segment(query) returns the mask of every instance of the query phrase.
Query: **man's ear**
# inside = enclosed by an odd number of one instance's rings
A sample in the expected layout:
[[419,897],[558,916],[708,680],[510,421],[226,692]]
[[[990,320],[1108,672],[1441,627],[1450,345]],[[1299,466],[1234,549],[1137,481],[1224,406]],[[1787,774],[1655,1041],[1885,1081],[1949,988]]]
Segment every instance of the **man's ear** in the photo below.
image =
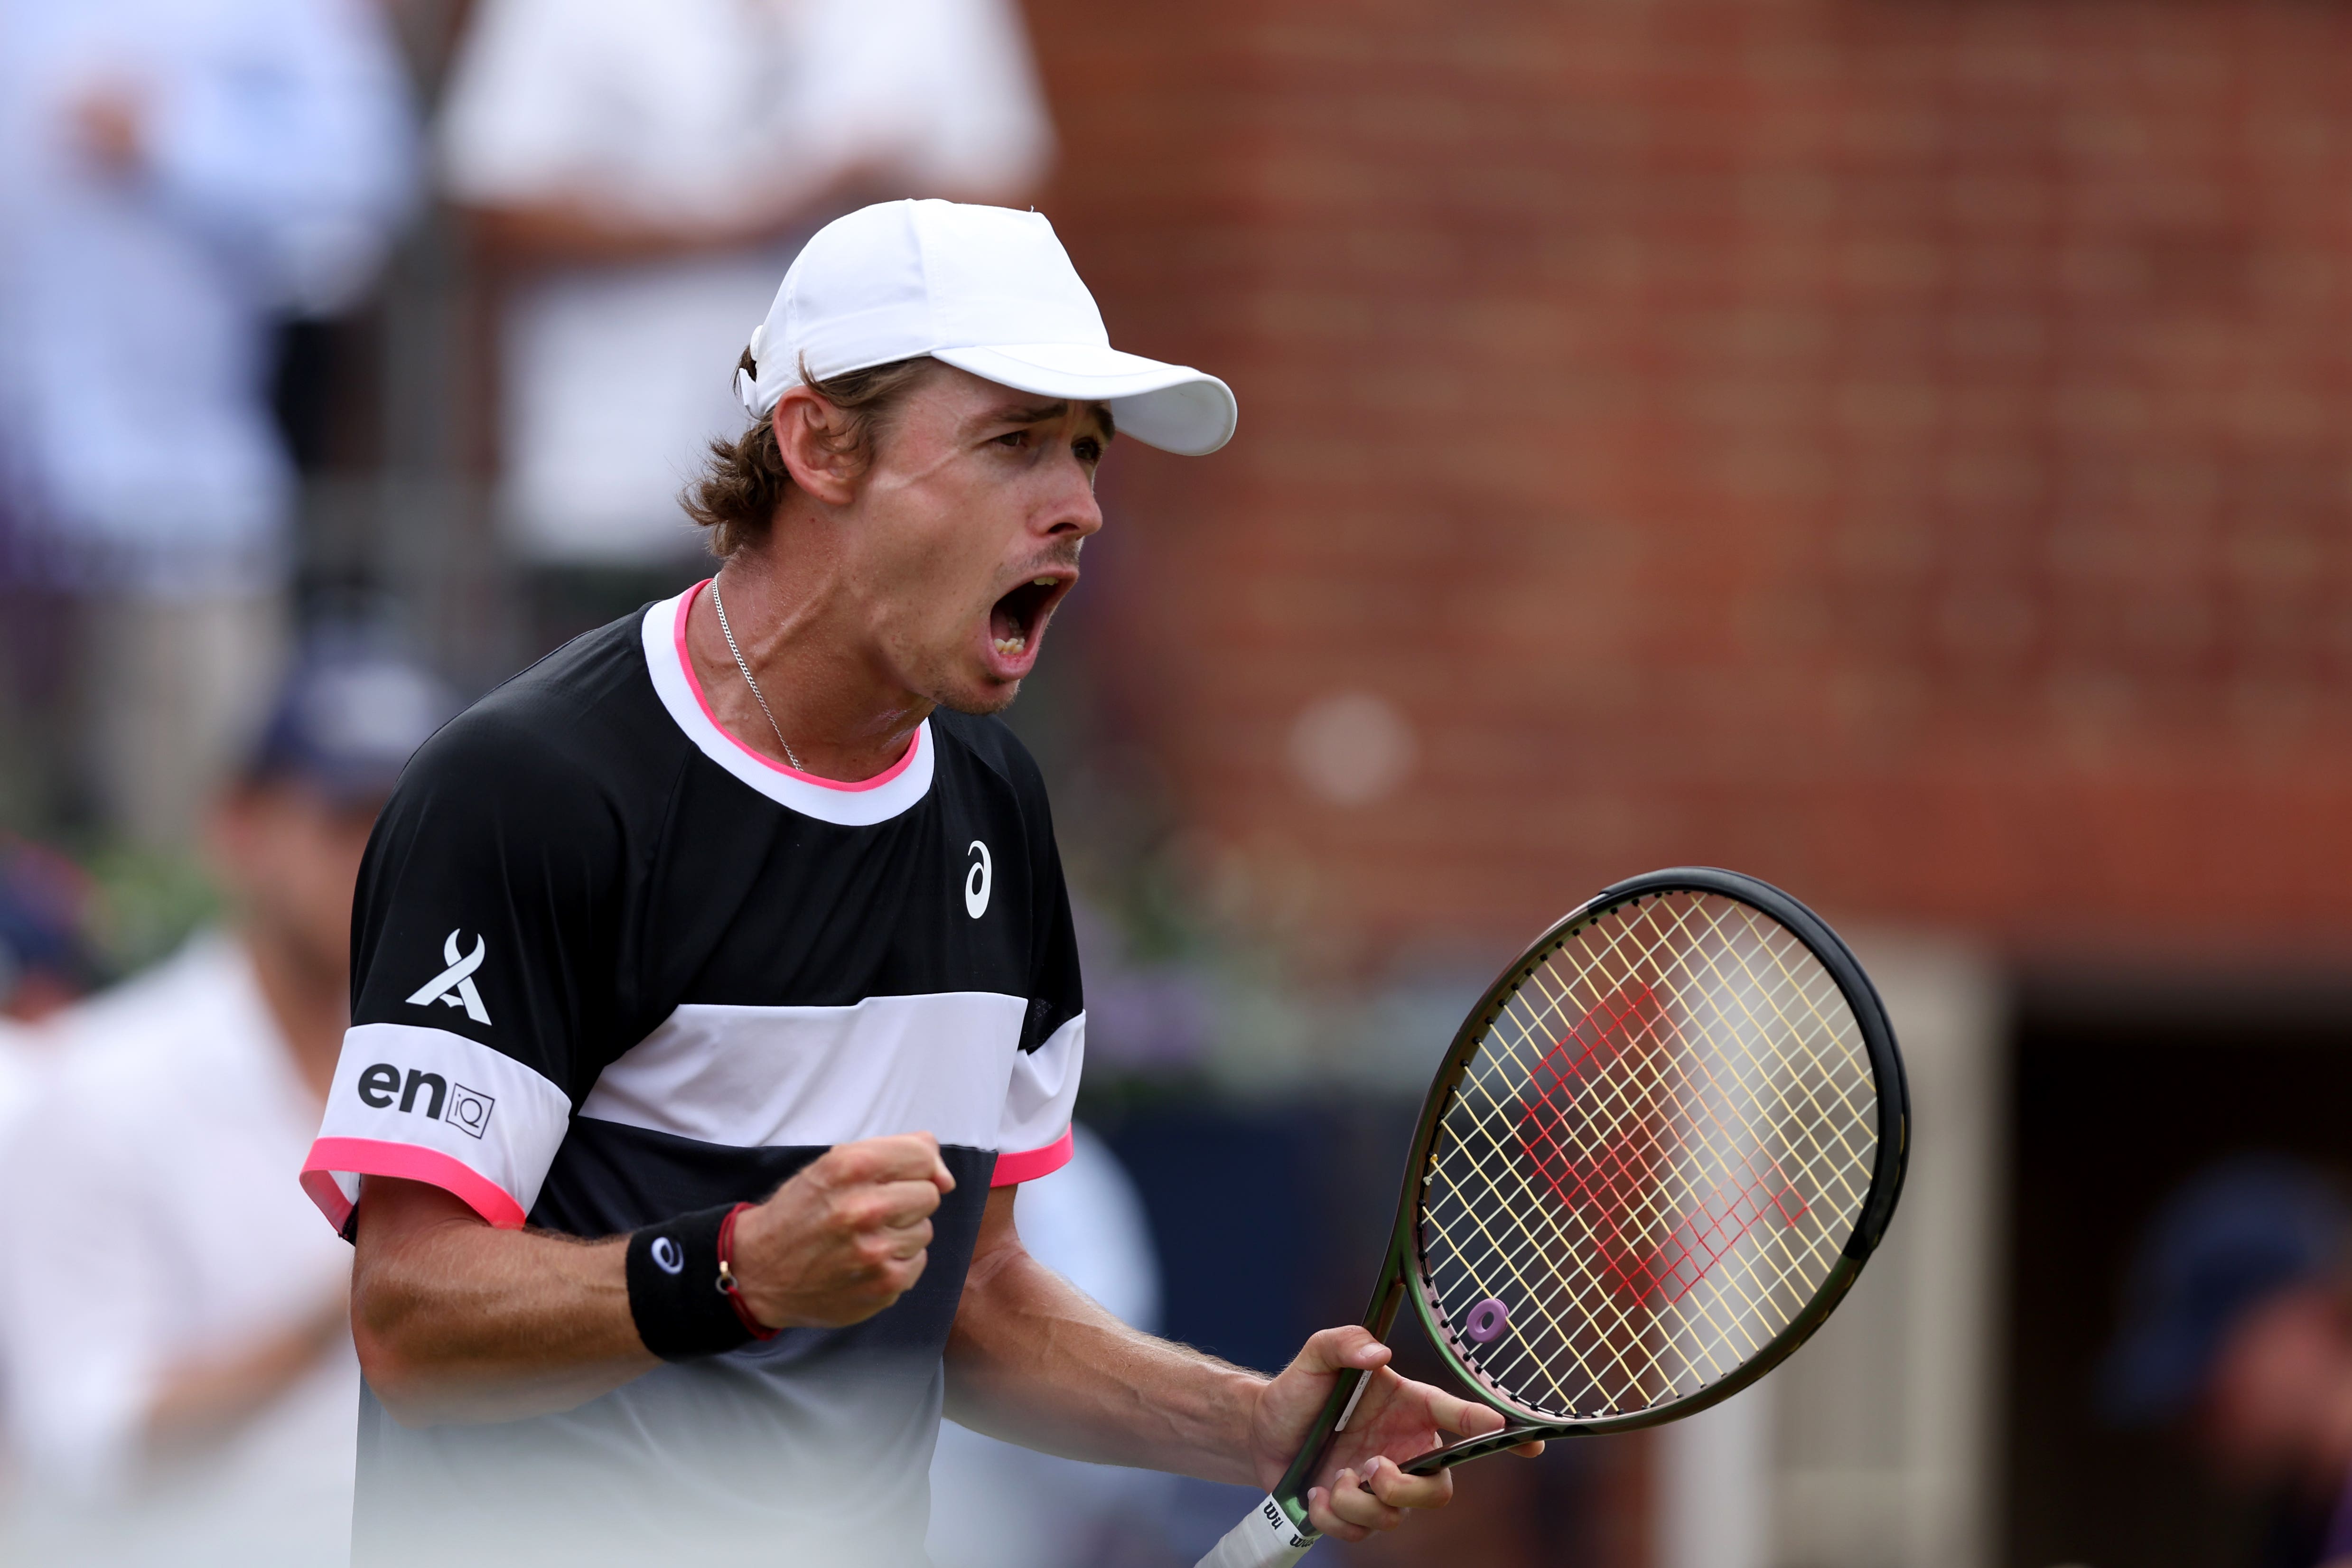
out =
[[785,391],[770,416],[780,452],[795,486],[814,500],[829,506],[846,506],[853,499],[863,465],[860,455],[851,450],[841,410],[803,383]]

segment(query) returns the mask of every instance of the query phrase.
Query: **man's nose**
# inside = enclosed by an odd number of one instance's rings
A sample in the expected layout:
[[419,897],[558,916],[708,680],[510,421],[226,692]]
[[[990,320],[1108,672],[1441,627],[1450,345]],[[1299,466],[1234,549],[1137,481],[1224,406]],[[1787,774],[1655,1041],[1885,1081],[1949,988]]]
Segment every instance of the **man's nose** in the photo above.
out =
[[1063,468],[1063,483],[1047,514],[1050,521],[1047,531],[1052,536],[1084,538],[1099,531],[1105,522],[1094,489],[1091,474],[1074,457]]

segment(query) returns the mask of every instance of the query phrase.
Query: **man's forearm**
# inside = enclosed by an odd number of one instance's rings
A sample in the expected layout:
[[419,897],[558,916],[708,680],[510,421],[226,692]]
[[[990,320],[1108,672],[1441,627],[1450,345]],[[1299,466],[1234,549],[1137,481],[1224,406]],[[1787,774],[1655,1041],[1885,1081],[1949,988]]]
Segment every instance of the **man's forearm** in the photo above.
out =
[[959,1423],[1028,1447],[1092,1462],[1167,1470],[1215,1481],[1255,1486],[1249,1437],[1252,1411],[1265,1378],[1129,1327],[1013,1242],[985,1247],[971,1268],[948,1350],[948,1415]]
[[630,1310],[622,1237],[586,1243],[548,1234],[494,1230],[451,1195],[430,1185],[369,1177],[359,1207],[352,1314],[355,1342],[370,1385],[397,1420],[407,1426],[507,1420],[574,1407],[658,1365],[639,1339]]

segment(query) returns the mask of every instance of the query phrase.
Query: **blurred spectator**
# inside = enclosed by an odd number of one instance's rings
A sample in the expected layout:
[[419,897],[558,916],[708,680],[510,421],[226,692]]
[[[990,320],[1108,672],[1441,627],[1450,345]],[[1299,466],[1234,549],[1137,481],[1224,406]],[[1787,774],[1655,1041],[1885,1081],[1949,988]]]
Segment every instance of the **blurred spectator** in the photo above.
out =
[[[55,1016],[84,990],[94,967],[86,939],[89,881],[73,863],[54,852],[0,833],[0,1159],[37,1099],[53,1055],[47,1047],[53,1031],[37,1026]],[[5,1417],[8,1397],[5,1373],[0,1372],[0,1515],[4,1517],[16,1468],[10,1457]]]
[[[5,1153],[31,1101],[37,1097],[37,1068],[46,1062],[46,1053],[38,1053],[26,1037],[32,1033],[24,1026],[0,1016],[0,1163],[5,1163]],[[11,1510],[16,1467],[13,1458],[5,1416],[9,1395],[4,1367],[0,1367],[0,1561],[13,1560],[7,1547],[5,1521]]]
[[2260,1560],[2261,1568],[2352,1568],[2352,1275],[2346,1272],[2352,1216],[2337,1190],[2315,1173],[2284,1160],[2249,1160],[2221,1164],[2193,1180],[2166,1203],[2144,1236],[2130,1276],[2126,1324],[2103,1369],[2103,1395],[2110,1415],[2121,1422],[2182,1419],[2205,1457],[2221,1475],[2238,1484],[2274,1490],[2283,1502]]
[[88,939],[92,893],[89,878],[67,857],[0,832],[0,1017],[20,1024],[38,1024],[80,996],[93,981],[97,964]]
[[457,706],[436,680],[382,656],[319,657],[294,677],[245,772],[211,814],[207,847],[236,913],[232,929],[198,935],[174,959],[52,1021],[58,1058],[0,1163],[0,1381],[25,1497],[24,1559],[88,1563],[340,1564],[348,1552],[358,1384],[346,1314],[350,1250],[317,1220],[292,1177],[313,1134],[346,1024],[350,912],[359,860],[374,816],[408,753]]
[[[1155,1472],[1087,1464],[1003,1443],[950,1422],[941,1424],[931,1475],[933,1506],[928,1550],[937,1568],[1088,1568],[1178,1560],[1158,1546],[1156,1526],[1176,1479]],[[1160,1312],[1160,1283],[1152,1238],[1141,1198],[1113,1151],[1087,1127],[1077,1124],[1072,1158],[1060,1171],[1022,1185],[1015,1221],[1027,1249],[1131,1326],[1157,1332]]]
[[[37,1086],[47,1056],[37,1038],[37,1030],[0,1015],[0,1156],[2,1160],[15,1131],[37,1097]],[[0,1382],[0,1409],[5,1409],[6,1391],[5,1382]],[[0,1455],[6,1451],[5,1442],[0,1442]]]
[[512,545],[536,570],[542,641],[587,628],[685,582],[700,542],[676,503],[712,438],[738,436],[745,418],[730,387],[736,362],[803,239],[824,223],[867,199],[912,195],[1008,201],[1033,188],[1050,153],[1050,132],[1013,0],[479,0],[452,70],[439,135],[447,194],[471,213],[489,258],[509,274],[502,326],[501,512]]
[[276,318],[343,309],[369,281],[413,184],[414,133],[404,79],[383,16],[365,0],[0,0],[0,429],[7,580],[17,595],[63,595],[77,656],[53,672],[86,721],[78,738],[109,821],[150,845],[183,846],[193,837],[203,803],[230,768],[283,654],[293,479],[267,402]]

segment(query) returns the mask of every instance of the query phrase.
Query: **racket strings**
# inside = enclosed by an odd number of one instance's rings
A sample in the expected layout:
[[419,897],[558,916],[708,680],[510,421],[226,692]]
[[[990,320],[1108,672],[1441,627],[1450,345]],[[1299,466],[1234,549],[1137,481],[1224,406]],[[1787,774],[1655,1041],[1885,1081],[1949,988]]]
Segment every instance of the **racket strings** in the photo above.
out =
[[[1876,1154],[1876,1101],[1866,1047],[1835,980],[1795,935],[1751,908],[1719,895],[1678,891],[1602,912],[1529,968],[1479,1042],[1442,1115],[1424,1183],[1421,1227],[1425,1280],[1466,1362],[1512,1400],[1561,1419],[1594,1419],[1636,1412],[1688,1394],[1724,1376],[1769,1343],[1811,1300],[1835,1265],[1868,1191]],[[1474,1312],[1499,1302],[1502,1328],[1481,1344],[1463,1336]]]
[[[1639,1237],[1658,1247],[1663,1256],[1656,1259],[1657,1267],[1654,1267],[1647,1271],[1659,1276],[1679,1273],[1683,1278],[1675,1281],[1679,1284],[1691,1283],[1687,1276],[1695,1271],[1686,1267],[1675,1270],[1672,1266],[1679,1261],[1673,1255],[1677,1249],[1678,1237],[1671,1236],[1662,1241],[1654,1235]],[[1625,1276],[1629,1272],[1622,1260],[1623,1244],[1622,1238],[1618,1249],[1620,1259],[1615,1266],[1603,1271],[1612,1278],[1611,1282],[1622,1288],[1626,1282]],[[1630,1110],[1637,1114],[1654,1110],[1654,1106],[1639,1102],[1655,1099],[1654,1089],[1645,1083],[1644,1088],[1650,1091],[1642,1094]],[[1644,1228],[1640,1222],[1649,1217],[1637,1213],[1621,1216],[1633,1218],[1636,1222],[1633,1228],[1638,1231]],[[1654,1064],[1656,1058],[1655,1050],[1642,1052],[1640,1058],[1646,1065]],[[1614,1173],[1617,1179],[1611,1184],[1614,1187],[1622,1187],[1625,1173],[1622,1170]],[[1621,1191],[1616,1193],[1621,1211],[1626,1206],[1625,1200],[1627,1194]],[[1734,1210],[1741,1206],[1736,1201],[1714,1206]],[[1709,1220],[1717,1216],[1702,1205],[1701,1213]],[[1644,1075],[1654,1085],[1656,1075],[1653,1072]],[[1698,1223],[1693,1219],[1688,1227],[1695,1230],[1699,1228]],[[1688,1242],[1683,1242],[1681,1250],[1688,1250]],[[1525,1020],[1520,1020],[1520,1027],[1525,1028]],[[1643,1042],[1654,1046],[1657,1041]],[[1624,1087],[1622,1079],[1617,1087]]]
[[[1693,1267],[1689,1255],[1691,1247],[1684,1233],[1701,1232],[1700,1217],[1714,1218],[1711,1209],[1736,1210],[1742,1206],[1736,1198],[1727,1203],[1711,1204],[1702,1201],[1696,1215],[1691,1215],[1685,1205],[1683,1225],[1677,1226],[1664,1237],[1651,1234],[1639,1237],[1657,1249],[1643,1272],[1675,1285],[1687,1285],[1694,1282],[1689,1276],[1702,1271]],[[1631,1194],[1620,1190],[1612,1194],[1621,1211],[1620,1218],[1631,1217],[1635,1222],[1631,1228],[1638,1232],[1650,1228],[1642,1222],[1654,1217],[1635,1210],[1628,1216],[1621,1212],[1630,1206]],[[1612,1278],[1610,1282],[1622,1288],[1625,1283],[1626,1268],[1621,1260],[1616,1266],[1604,1271]],[[1629,1109],[1635,1114],[1654,1112],[1655,1106],[1638,1102]],[[1643,1054],[1645,1061],[1654,1062],[1656,1058],[1654,1051]],[[1645,1094],[1641,1099],[1645,1101],[1654,1099],[1654,1094]],[[1669,1297],[1682,1294],[1679,1289],[1669,1289]],[[1613,1185],[1622,1189],[1622,1173],[1619,1173],[1621,1180]],[[1702,1097],[1697,1102],[1704,1107],[1709,1102]],[[1703,1234],[1697,1237],[1703,1245],[1706,1239]],[[1700,1129],[1703,1137],[1707,1130]],[[1783,1195],[1782,1207],[1787,1205]],[[1619,1248],[1622,1258],[1622,1243]],[[1700,1066],[1706,1065],[1702,1058]],[[1635,1280],[1637,1286],[1644,1281]]]

